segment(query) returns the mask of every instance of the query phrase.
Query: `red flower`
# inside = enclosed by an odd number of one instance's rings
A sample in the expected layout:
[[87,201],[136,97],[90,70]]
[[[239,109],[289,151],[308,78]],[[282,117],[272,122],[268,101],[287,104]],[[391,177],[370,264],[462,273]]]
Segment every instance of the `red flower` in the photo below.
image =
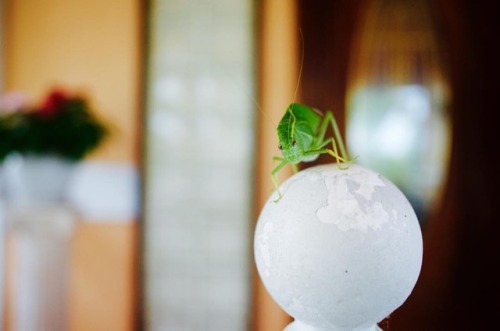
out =
[[44,117],[51,117],[56,114],[61,108],[69,99],[64,92],[56,90],[49,94],[43,103],[39,110],[39,114]]

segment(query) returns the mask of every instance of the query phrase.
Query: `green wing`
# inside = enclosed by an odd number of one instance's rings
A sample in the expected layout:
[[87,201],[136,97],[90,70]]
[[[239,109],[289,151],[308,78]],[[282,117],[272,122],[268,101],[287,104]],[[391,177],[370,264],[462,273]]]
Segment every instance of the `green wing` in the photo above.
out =
[[310,150],[322,120],[322,116],[319,112],[312,108],[301,104],[294,103],[289,106],[290,111],[295,118],[294,134],[294,138],[302,149],[304,151]]

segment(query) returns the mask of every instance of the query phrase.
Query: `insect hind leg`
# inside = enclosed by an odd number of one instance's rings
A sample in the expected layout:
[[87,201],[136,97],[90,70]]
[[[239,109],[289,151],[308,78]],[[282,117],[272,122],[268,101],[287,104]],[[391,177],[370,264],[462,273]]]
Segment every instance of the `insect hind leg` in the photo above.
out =
[[318,145],[317,147],[318,149],[325,146],[327,144],[324,139],[328,125],[329,123],[332,128],[334,136],[333,140],[334,139],[338,145],[340,151],[340,155],[346,160],[350,159],[345,147],[336,121],[332,112],[331,111],[327,111],[324,116],[316,135],[317,139],[316,141]]
[[346,149],[336,121],[331,111],[327,111],[325,115],[324,120],[325,122],[330,123],[331,126],[334,134],[334,140],[332,143],[336,150],[336,148],[337,143],[340,150],[340,154],[344,160],[344,162],[348,162],[350,159]]
[[[349,157],[344,144],[336,121],[331,111],[327,111],[324,116],[317,133],[316,148],[313,150],[308,152],[309,155],[322,154],[328,153],[336,159],[337,163],[342,170],[347,168],[340,165],[340,160],[344,163],[350,163],[351,161]],[[329,124],[332,128],[334,136],[325,140],[325,134]],[[331,143],[332,149],[325,148],[326,146]],[[340,155],[338,150],[340,149]],[[338,149],[337,148],[338,143]]]
[[[350,159],[349,161],[345,156],[341,155],[339,155],[336,142],[334,138],[328,138],[323,142],[315,152],[319,153],[320,154],[328,154],[335,158],[339,168],[344,170],[347,169],[347,166],[342,166],[341,163],[350,163]],[[327,148],[325,147],[330,144],[332,145],[332,149]]]
[[[329,138],[320,145],[319,148],[311,151],[306,152],[305,155],[309,155],[328,154],[335,158],[337,162],[337,167],[338,165],[339,169],[345,170],[349,167],[347,166],[342,165],[342,163],[349,163],[349,161],[344,158],[345,157],[340,156],[337,150],[337,147],[333,138]],[[333,149],[328,148],[324,147],[331,143],[333,148]]]

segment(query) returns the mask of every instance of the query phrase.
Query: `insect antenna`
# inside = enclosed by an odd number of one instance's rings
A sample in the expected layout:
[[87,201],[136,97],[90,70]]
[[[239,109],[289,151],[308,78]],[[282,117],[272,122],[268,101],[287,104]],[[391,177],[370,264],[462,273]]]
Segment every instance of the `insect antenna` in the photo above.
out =
[[296,87],[294,93],[293,100],[291,101],[295,102],[296,100],[299,88],[303,70],[304,60],[304,56],[305,52],[304,48],[304,38],[303,33],[301,28],[299,28],[299,32],[301,44],[301,57],[299,70]]
[[268,113],[260,106],[255,95],[255,92],[250,92],[231,75],[226,72],[226,70],[220,69],[219,72],[223,73],[223,76],[231,81],[231,86],[234,92],[239,95],[244,95],[244,97],[251,101],[251,102],[264,117],[266,121],[271,122],[277,122],[274,120],[272,120]]
[[[230,80],[237,84],[232,85],[238,93],[243,93],[254,105],[262,116],[264,117],[265,121],[275,124],[275,126],[278,124],[275,119],[272,119],[268,112],[267,112],[260,106],[254,93],[251,93],[240,84],[238,84],[234,78]],[[305,49],[304,44],[304,38],[303,33],[301,28],[299,28],[299,32],[301,44],[301,53],[299,70],[297,79],[297,83],[294,92],[292,102],[293,103],[296,101],[300,85],[303,70]],[[224,72],[224,70],[219,70],[220,72]],[[226,73],[227,76],[231,76],[229,75]]]

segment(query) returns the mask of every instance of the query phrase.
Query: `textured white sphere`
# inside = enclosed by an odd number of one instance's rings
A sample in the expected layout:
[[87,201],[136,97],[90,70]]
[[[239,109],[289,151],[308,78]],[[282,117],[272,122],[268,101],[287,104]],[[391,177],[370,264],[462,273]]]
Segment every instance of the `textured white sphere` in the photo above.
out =
[[419,275],[422,261],[422,237],[417,218],[407,199],[395,185],[379,174],[358,165],[350,165],[347,170],[340,170],[335,164],[312,167],[299,172],[283,183],[280,188],[283,197],[276,203],[277,193],[273,194],[266,203],[260,215],[255,232],[254,246],[257,269],[266,288],[275,301],[296,320],[287,330],[376,330],[376,324],[401,305],[411,293]]

